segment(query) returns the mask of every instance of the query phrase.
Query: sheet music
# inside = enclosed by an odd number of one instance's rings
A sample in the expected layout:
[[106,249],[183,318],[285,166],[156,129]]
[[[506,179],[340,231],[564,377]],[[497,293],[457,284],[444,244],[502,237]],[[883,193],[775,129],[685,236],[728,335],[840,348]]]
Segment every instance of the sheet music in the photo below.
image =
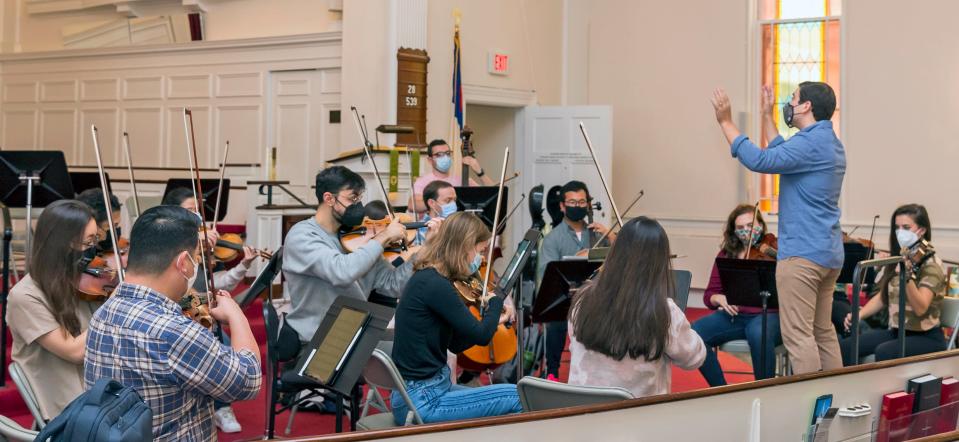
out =
[[368,313],[344,307],[339,313],[332,326],[323,340],[313,352],[302,370],[301,375],[305,375],[326,384],[329,384],[343,363],[360,334],[370,314]]

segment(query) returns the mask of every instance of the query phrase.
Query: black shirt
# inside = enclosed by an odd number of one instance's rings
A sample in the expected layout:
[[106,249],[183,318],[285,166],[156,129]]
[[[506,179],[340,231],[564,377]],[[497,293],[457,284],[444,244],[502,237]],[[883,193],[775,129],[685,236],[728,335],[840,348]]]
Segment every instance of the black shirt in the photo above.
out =
[[476,345],[488,344],[496,331],[503,303],[502,297],[495,297],[490,300],[481,322],[474,317],[462,300],[452,283],[434,269],[428,268],[414,272],[403,292],[395,316],[395,332],[392,358],[405,380],[419,380],[431,378],[447,363],[447,350],[457,353]]

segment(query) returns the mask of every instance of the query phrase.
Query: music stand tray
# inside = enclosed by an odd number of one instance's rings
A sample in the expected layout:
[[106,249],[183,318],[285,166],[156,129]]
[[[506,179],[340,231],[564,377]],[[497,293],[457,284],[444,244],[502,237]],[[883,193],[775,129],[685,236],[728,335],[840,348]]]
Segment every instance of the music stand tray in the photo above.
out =
[[769,308],[778,308],[778,300],[776,286],[776,261],[745,259],[740,259],[717,257],[715,261],[719,274],[724,294],[727,298],[727,302],[731,305],[757,307],[762,309],[761,366],[765,374],[767,356],[766,352],[767,334],[767,320]]
[[[499,186],[480,186],[478,187],[455,187],[457,208],[458,211],[468,211],[476,213],[483,220],[487,227],[492,228],[496,205],[496,196],[499,190]],[[503,207],[507,207],[508,195],[508,188],[504,187],[501,199],[503,203]],[[505,216],[505,211],[501,211],[499,219],[501,224]]]
[[572,297],[569,291],[579,288],[603,263],[583,260],[570,260],[568,261],[553,261],[548,263],[543,275],[542,280],[533,305],[532,316],[533,322],[544,322],[563,321],[567,320]]
[[503,296],[507,296],[512,290],[516,283],[520,278],[522,271],[533,252],[537,248],[538,242],[541,236],[540,231],[536,229],[529,229],[517,246],[516,251],[509,262],[500,279],[497,287]]
[[[230,178],[224,178],[223,183],[224,192],[220,195],[218,191],[219,183],[219,179],[201,179],[200,184],[204,190],[204,194],[201,197],[203,201],[206,217],[205,222],[212,222],[216,207],[217,198],[219,197],[220,201],[220,210],[216,221],[219,222],[225,218],[228,208],[230,183]],[[191,189],[193,186],[191,179],[186,179],[172,178],[167,181],[163,196],[164,199],[169,192],[176,188],[184,188]]]
[[271,258],[267,263],[260,271],[257,277],[247,290],[236,296],[235,300],[241,308],[247,308],[257,298],[259,294],[271,287],[273,281],[279,274],[282,267],[282,255],[283,247],[281,246],[277,251],[273,253]]
[[394,309],[346,296],[339,296],[334,301],[305,350],[311,357],[300,358],[294,372],[345,397],[349,397],[365,366],[377,344],[385,334],[387,326],[394,313]]

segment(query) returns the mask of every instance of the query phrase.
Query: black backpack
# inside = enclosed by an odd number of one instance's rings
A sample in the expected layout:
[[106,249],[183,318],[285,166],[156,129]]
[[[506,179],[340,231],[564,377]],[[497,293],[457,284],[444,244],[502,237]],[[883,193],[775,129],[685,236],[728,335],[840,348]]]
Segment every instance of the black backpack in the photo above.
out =
[[127,387],[111,379],[104,378],[96,382],[93,387],[75,399],[39,433],[35,441],[144,441],[153,439],[152,428],[152,411],[133,388]]

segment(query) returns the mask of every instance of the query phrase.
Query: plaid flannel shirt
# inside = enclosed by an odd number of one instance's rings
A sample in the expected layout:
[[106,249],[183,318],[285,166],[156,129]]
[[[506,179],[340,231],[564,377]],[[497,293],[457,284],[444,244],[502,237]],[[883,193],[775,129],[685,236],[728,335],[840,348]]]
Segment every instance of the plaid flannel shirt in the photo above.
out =
[[100,378],[111,378],[136,390],[153,411],[153,433],[155,440],[198,441],[214,440],[217,435],[212,417],[214,400],[230,402],[255,398],[261,386],[261,370],[256,357],[247,350],[238,352],[220,343],[211,332],[184,316],[177,303],[147,287],[125,283],[120,286],[106,303],[98,309],[90,323],[84,360],[86,388],[90,388]]

